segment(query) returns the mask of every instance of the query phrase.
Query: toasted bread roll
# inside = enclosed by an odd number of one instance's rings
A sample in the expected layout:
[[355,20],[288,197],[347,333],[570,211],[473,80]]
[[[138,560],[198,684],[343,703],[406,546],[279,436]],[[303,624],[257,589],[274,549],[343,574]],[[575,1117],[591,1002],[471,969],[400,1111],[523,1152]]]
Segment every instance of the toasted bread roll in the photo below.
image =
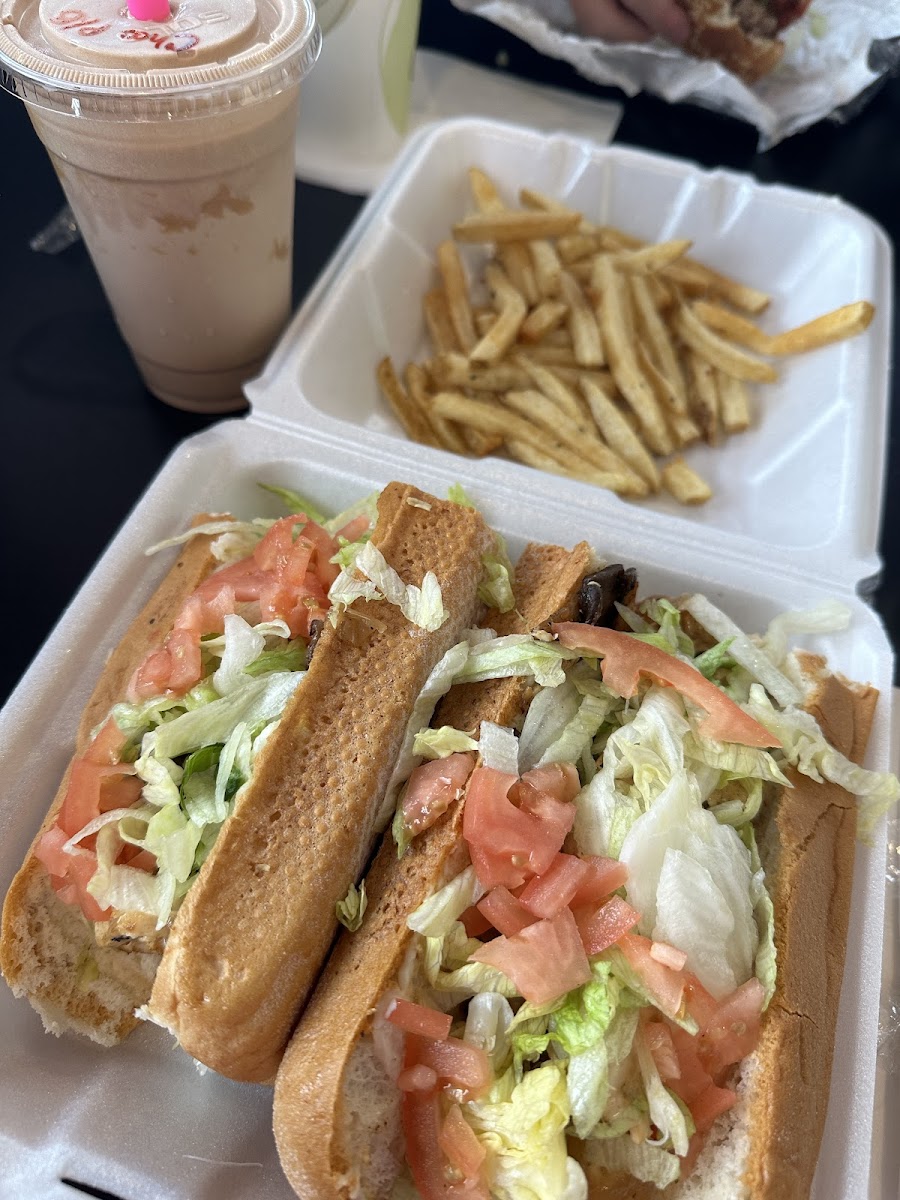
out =
[[[302,1200],[333,1200],[350,1197],[374,1200],[390,1196],[404,1156],[399,1121],[399,1092],[374,1051],[371,1020],[379,1002],[396,981],[414,937],[405,920],[432,893],[467,864],[468,856],[462,838],[462,804],[457,803],[432,827],[416,838],[399,862],[393,838],[387,836],[367,877],[369,908],[360,932],[343,935],[290,1045],[276,1079],[274,1127],[283,1169]],[[486,622],[500,634],[526,632],[553,620],[574,615],[579,587],[592,562],[590,548],[583,542],[570,553],[556,547],[532,545],[525,550],[516,569],[517,610],[506,615],[490,614]],[[522,676],[454,687],[439,707],[434,724],[474,730],[485,720],[508,726],[523,713],[529,696],[530,682]]]
[[[13,881],[4,903],[0,949],[0,969],[16,996],[27,995],[51,1033],[59,1034],[66,1030],[82,1033],[107,1046],[123,1039],[138,1022],[133,1011],[147,1000],[159,959],[158,953],[136,950],[125,953],[119,946],[97,947],[93,925],[75,908],[62,902],[50,884],[48,874],[33,854],[42,835],[53,825],[68,788],[68,769],[48,814],[38,832],[23,865]],[[183,602],[217,564],[210,551],[211,538],[199,536],[189,542],[111,656],[82,714],[76,741],[76,757],[87,747],[93,728],[104,719],[112,705],[124,695],[129,679],[147,654],[171,626]],[[97,965],[96,978],[86,968],[89,958]],[[198,524],[211,519],[203,514],[194,521]]]
[[375,839],[389,815],[379,811],[412,706],[434,664],[477,620],[482,557],[493,545],[494,536],[475,510],[427,497],[410,486],[391,484],[380,494],[377,545],[404,581],[419,584],[429,568],[437,575],[448,617],[435,633],[413,627],[394,604],[358,601],[324,630],[307,675],[255,765],[251,784],[218,838],[204,868],[182,905],[163,957],[147,1010],[150,1017],[171,1030],[188,1052],[217,1071],[242,1081],[272,1081],[296,1019],[312,988],[337,930],[335,907],[361,875]]

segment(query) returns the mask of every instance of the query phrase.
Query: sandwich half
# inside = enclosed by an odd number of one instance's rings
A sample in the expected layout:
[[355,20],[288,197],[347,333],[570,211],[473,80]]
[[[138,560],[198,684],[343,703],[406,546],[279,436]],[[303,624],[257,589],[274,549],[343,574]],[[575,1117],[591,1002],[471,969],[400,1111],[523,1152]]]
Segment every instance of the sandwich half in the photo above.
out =
[[778,36],[783,29],[800,18],[809,6],[810,0],[678,0],[691,20],[692,33],[684,49],[696,57],[716,60],[746,82],[752,84],[775,69],[783,57],[784,47]]
[[329,531],[305,513],[276,522],[203,524],[112,657],[83,716],[74,761],[4,903],[0,964],[13,991],[30,999],[51,1032],[75,1031],[111,1045],[134,1028],[136,1010],[170,1029],[189,1053],[225,1075],[253,1081],[272,1080],[294,1021],[319,972],[337,927],[335,906],[358,876],[379,830],[384,791],[407,716],[436,660],[477,620],[484,557],[494,548],[494,536],[474,510],[392,483]]
[[[532,627],[534,653],[558,654],[558,673],[524,668],[519,711],[453,707],[452,690],[422,745],[460,753],[478,722],[477,761],[448,812],[422,832],[414,824],[425,806],[411,776],[395,822],[402,858],[386,840],[369,879],[375,903],[357,933],[344,935],[284,1058],[276,1083],[274,1125],[282,1165],[300,1200],[384,1200],[412,1188],[425,1200],[614,1197],[641,1200],[659,1194],[727,1200],[801,1198],[809,1194],[825,1117],[849,910],[858,817],[871,821],[898,797],[898,780],[860,769],[876,697],[875,690],[832,677],[821,659],[787,653],[782,624],[752,640],[703,596],[635,601],[635,574],[618,567],[587,575],[580,591],[577,620]],[[844,618],[829,610],[789,620],[787,628],[836,629]]]

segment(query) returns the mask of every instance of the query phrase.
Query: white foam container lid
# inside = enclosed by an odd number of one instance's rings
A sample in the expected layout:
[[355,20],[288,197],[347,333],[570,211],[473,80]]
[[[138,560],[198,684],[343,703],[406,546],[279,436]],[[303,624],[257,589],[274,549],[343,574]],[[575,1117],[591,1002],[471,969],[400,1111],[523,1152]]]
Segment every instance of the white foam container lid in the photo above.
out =
[[[864,473],[866,500],[852,508],[852,488],[842,493],[838,537],[832,525],[805,535],[800,521],[767,551],[724,511],[721,527],[621,503],[594,488],[564,487],[510,464],[462,459],[400,441],[366,389],[376,353],[388,347],[402,357],[406,346],[380,340],[403,335],[392,323],[393,309],[418,302],[422,279],[407,280],[405,267],[422,253],[400,224],[401,215],[432,222],[435,241],[449,222],[447,211],[428,215],[428,194],[415,206],[401,170],[365,213],[253,392],[254,412],[246,420],[222,422],[182,444],[168,461],[71,604],[0,716],[0,887],[4,892],[52,798],[69,757],[79,715],[103,662],[168,566],[167,555],[148,560],[142,550],[180,528],[196,510],[230,510],[243,515],[278,515],[258,481],[293,487],[334,512],[389,479],[406,479],[440,495],[457,480],[468,489],[491,523],[507,536],[514,557],[529,539],[569,544],[586,537],[602,556],[638,567],[643,593],[702,590],[752,632],[785,608],[806,608],[829,594],[846,601],[854,618],[847,634],[804,640],[850,678],[870,681],[882,691],[865,765],[889,770],[892,651],[877,617],[855,593],[855,586],[877,563],[874,553],[883,414],[877,411],[885,367],[877,335],[867,356],[854,357],[854,372],[866,381],[876,432],[869,431],[850,398],[827,409],[854,446],[831,461],[838,478],[847,479],[852,455],[863,444],[874,455]],[[292,1193],[280,1173],[271,1132],[271,1092],[201,1073],[161,1030],[145,1026],[112,1051],[77,1039],[48,1037],[31,1008],[0,986],[0,1198],[74,1196],[59,1180],[72,1178],[132,1200],[221,1200],[251,1196],[288,1200]],[[884,905],[884,832],[871,847],[859,845],[828,1116],[814,1191],[815,1200],[863,1200],[868,1194]],[[430,146],[445,140],[438,181],[462,205],[461,169],[481,155],[501,178],[541,153],[576,181],[598,156],[585,144],[560,137],[534,147],[528,134],[469,122],[427,134],[408,155],[405,170],[422,167]],[[680,182],[666,200],[689,186],[731,196],[751,186],[720,175],[705,177],[681,165],[617,151],[602,153],[605,195],[614,195],[632,168]],[[802,202],[855,230],[860,253],[866,244],[881,287],[885,265],[876,252],[879,236],[856,213],[808,196]],[[820,569],[826,545],[845,554],[842,571]],[[407,256],[388,272],[387,246]],[[325,415],[324,398],[344,407],[342,417]],[[374,263],[386,272],[373,295]],[[534,185],[550,188],[554,180],[542,175]],[[338,360],[327,379],[327,356]],[[782,193],[763,191],[766,204]],[[752,207],[752,188],[741,209]],[[366,288],[350,286],[366,275]]]

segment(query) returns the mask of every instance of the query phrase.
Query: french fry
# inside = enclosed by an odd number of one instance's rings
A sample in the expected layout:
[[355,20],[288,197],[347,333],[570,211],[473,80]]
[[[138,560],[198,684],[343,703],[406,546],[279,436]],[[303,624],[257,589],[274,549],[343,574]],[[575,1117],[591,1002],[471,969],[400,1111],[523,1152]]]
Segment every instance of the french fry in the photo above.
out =
[[[519,194],[520,202],[524,207],[558,214],[571,214],[576,211],[561,201],[533,189],[522,188]],[[593,235],[596,231],[595,225],[579,213],[580,221],[576,228],[578,233],[588,235]]]
[[407,434],[412,440],[422,444],[434,446],[438,445],[436,436],[427,417],[403,388],[390,358],[386,357],[377,365],[376,376],[380,390]]
[[404,378],[409,397],[423,415],[431,428],[440,446],[457,454],[465,454],[469,451],[467,444],[460,431],[451,423],[432,410],[431,401],[427,388],[427,375],[424,369],[411,362],[405,369]]
[[[464,452],[479,457],[483,457],[496,451],[503,443],[503,435],[497,431],[483,430],[447,414],[468,403],[470,398],[461,392],[441,391],[430,397],[430,413],[432,421],[439,420],[445,422],[458,430],[466,447]],[[498,406],[490,402],[484,406],[497,412]]]
[[778,373],[772,365],[752,355],[710,330],[688,305],[681,305],[676,321],[676,328],[685,343],[694,351],[720,370],[742,380],[760,382],[774,382],[778,377]]
[[526,358],[533,362],[554,367],[560,366],[578,368],[577,360],[572,346],[549,346],[542,344],[527,346],[521,343],[516,358]]
[[473,314],[474,322],[477,333],[482,337],[495,325],[498,318],[498,313],[494,310],[486,310],[482,311],[475,311]]
[[471,351],[470,358],[473,363],[489,365],[496,363],[505,354],[515,341],[527,312],[527,305],[521,294],[513,285],[504,271],[495,264],[489,264],[485,270],[485,278],[495,298],[498,310],[498,317],[481,340]]
[[638,238],[628,234],[623,231],[610,226],[602,226],[596,231],[600,249],[607,251],[616,251],[637,250],[642,248],[648,244]]
[[553,243],[546,239],[534,239],[528,243],[534,269],[536,284],[540,295],[546,299],[551,299],[557,297],[560,291],[560,278],[562,270],[562,265]]
[[529,418],[532,422],[569,449],[572,454],[583,459],[598,469],[620,476],[620,486],[630,489],[629,494],[646,494],[646,486],[639,476],[629,480],[629,476],[635,474],[621,456],[601,441],[595,429],[588,429],[586,424],[572,422],[555,404],[541,393],[533,390],[508,392],[503,401],[521,415]]
[[[498,248],[499,258],[512,283],[523,296],[529,305],[536,304],[539,299],[539,293],[527,245],[513,243]],[[494,183],[484,172],[477,168],[469,168],[470,185],[476,205],[481,213],[504,213],[507,209]]]
[[660,487],[660,474],[648,451],[611,398],[589,378],[582,378],[581,386],[598,429],[608,445],[646,482],[651,492],[658,492]]
[[749,401],[746,388],[743,382],[721,372],[716,372],[716,378],[719,400],[721,424],[726,433],[730,434],[745,431],[751,424]]
[[628,340],[624,299],[624,283],[607,258],[599,255],[594,264],[594,284],[599,295],[602,332],[613,376],[620,391],[638,419],[645,441],[654,453],[665,455],[672,451],[672,442],[659,403],[638,364],[632,345]]
[[455,351],[459,346],[450,316],[449,306],[443,289],[434,289],[424,295],[423,310],[426,326],[433,348],[437,353]]
[[508,437],[505,444],[507,451],[514,460],[542,471],[579,480],[614,491],[617,479],[594,469],[588,464],[563,451],[558,458],[549,453],[547,446],[543,450],[530,443]]
[[719,439],[719,396],[716,370],[709,361],[696,352],[688,352],[688,363],[691,381],[691,397],[693,413],[707,443],[712,446],[718,445]]
[[519,338],[522,342],[531,343],[541,342],[550,333],[556,330],[565,318],[568,312],[567,306],[561,302],[547,299],[541,302],[527,315],[519,331]]
[[534,211],[511,211],[472,214],[453,226],[453,236],[457,241],[467,243],[489,243],[500,244],[558,237],[573,230],[581,220],[579,213],[557,213]]
[[[682,412],[675,407],[671,386],[667,378],[661,374],[649,357],[643,344],[638,344],[638,362],[663,412],[674,441],[677,446],[682,447],[700,439],[702,433],[688,411]],[[685,384],[685,397],[688,391]]]
[[464,355],[452,352],[436,356],[429,364],[429,373],[440,389],[498,393],[519,387],[528,387],[530,378],[521,367],[505,363],[491,367],[481,368],[471,365]]
[[474,326],[471,307],[469,302],[467,280],[458,249],[452,241],[444,241],[437,248],[438,268],[442,278],[451,322],[460,348],[466,353],[470,352],[478,340]]
[[685,238],[645,246],[638,249],[618,251],[615,255],[613,261],[616,268],[628,274],[637,275],[650,275],[661,271],[686,254],[693,243]]
[[647,280],[639,276],[633,276],[629,279],[638,329],[641,334],[646,357],[642,365],[650,364],[657,369],[665,384],[663,403],[669,411],[684,414],[688,413],[687,389],[678,356],[667,328],[654,304],[651,289]]
[[556,249],[562,263],[570,264],[593,255],[599,248],[596,238],[590,234],[577,233],[562,237],[557,242]]
[[757,353],[765,355],[774,355],[773,343],[774,339],[753,322],[737,313],[718,304],[703,300],[696,300],[691,307],[698,318],[710,328],[726,336],[729,340]]
[[551,401],[574,422],[579,423],[583,420],[584,413],[573,392],[553,372],[524,356],[519,356],[516,361],[524,368],[539,391]]
[[561,274],[561,285],[562,297],[569,309],[568,318],[568,326],[571,336],[577,365],[589,368],[603,366],[606,361],[599,327],[592,307],[577,281],[567,271]]
[[875,314],[875,307],[867,301],[859,301],[844,306],[800,326],[773,336],[770,353],[777,355],[787,355],[807,352],[862,333],[868,328]]
[[757,315],[769,305],[771,297],[767,294],[739,283],[691,259],[686,258],[673,263],[662,273],[665,277],[692,294],[710,294],[725,300],[737,308],[752,315]]
[[698,505],[706,502],[712,497],[712,492],[705,480],[680,457],[673,460],[662,470],[662,484],[680,503],[688,505]]

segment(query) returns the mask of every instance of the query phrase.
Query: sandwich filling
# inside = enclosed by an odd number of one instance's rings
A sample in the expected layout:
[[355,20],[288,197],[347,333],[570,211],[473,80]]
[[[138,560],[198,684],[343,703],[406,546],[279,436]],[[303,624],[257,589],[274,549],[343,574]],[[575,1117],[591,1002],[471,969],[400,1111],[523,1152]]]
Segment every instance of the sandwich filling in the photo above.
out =
[[[437,627],[443,618],[439,586],[430,572],[420,589],[403,584],[370,541],[377,516],[377,492],[330,520],[294,493],[274,488],[287,502],[293,514],[277,520],[212,521],[154,548],[163,549],[199,535],[215,537],[210,550],[221,565],[187,598],[163,644],[146,656],[131,680],[127,700],[115,705],[84,753],[73,765],[65,798],[53,826],[41,838],[36,851],[62,901],[80,907],[100,941],[137,942],[144,947],[159,943],[253,772],[253,765],[305,675],[323,623],[362,593],[374,599],[391,588],[413,621]],[[353,566],[364,551],[371,576]]]
[[634,602],[634,578],[616,567],[585,582],[578,621],[514,639],[482,635],[458,647],[451,683],[514,673],[533,675],[537,690],[519,729],[482,725],[477,742],[471,731],[418,727],[411,748],[429,760],[403,774],[394,829],[401,853],[465,791],[463,834],[471,863],[407,919],[416,936],[416,963],[375,1015],[374,1042],[397,1087],[409,1170],[423,1199],[476,1197],[521,1200],[544,1195],[580,1200],[588,1195],[578,1147],[589,1143],[591,1163],[664,1187],[689,1173],[715,1120],[736,1104],[736,1068],[756,1047],[762,1014],[774,994],[776,970],[772,909],[753,827],[771,788],[790,786],[784,772],[789,765],[818,780],[829,779],[861,798],[861,826],[866,829],[900,794],[896,778],[859,769],[830,746],[803,705],[805,682],[786,644],[790,632],[826,632],[845,627],[849,615],[838,604],[775,619],[763,638],[750,638],[704,597]]

